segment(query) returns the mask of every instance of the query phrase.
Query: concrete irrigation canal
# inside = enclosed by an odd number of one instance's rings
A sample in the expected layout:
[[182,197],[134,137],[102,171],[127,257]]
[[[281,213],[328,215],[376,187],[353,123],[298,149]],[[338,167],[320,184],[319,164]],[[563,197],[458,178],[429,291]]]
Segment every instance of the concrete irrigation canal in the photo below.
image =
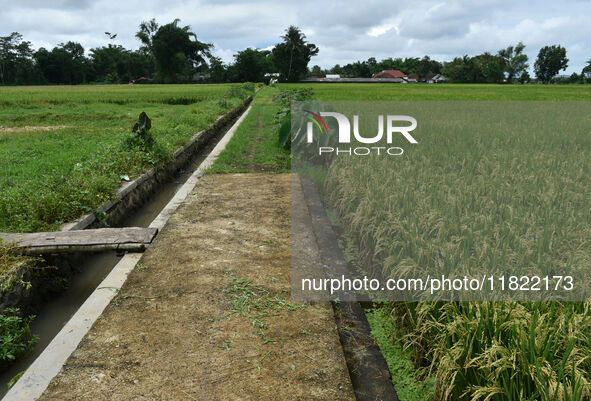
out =
[[[252,399],[304,399],[312,393],[319,399],[355,399],[330,304],[302,305],[289,303],[290,230],[289,225],[289,175],[240,174],[205,176],[165,226],[155,241],[141,258],[123,286],[42,395],[43,400],[72,399],[189,399],[242,399],[246,393]],[[263,294],[262,299],[255,298],[252,293]]]

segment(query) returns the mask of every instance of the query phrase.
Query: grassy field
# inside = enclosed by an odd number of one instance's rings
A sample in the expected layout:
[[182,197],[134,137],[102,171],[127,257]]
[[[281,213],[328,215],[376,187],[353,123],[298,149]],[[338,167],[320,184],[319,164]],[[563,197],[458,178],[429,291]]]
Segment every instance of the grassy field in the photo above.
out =
[[[313,87],[315,100],[413,100],[416,113],[427,128],[416,135],[421,138],[419,147],[405,147],[405,158],[340,158],[329,167],[325,189],[330,204],[338,211],[344,227],[356,241],[363,262],[369,272],[376,268],[385,278],[422,271],[445,272],[484,268],[488,271],[554,272],[591,271],[591,180],[591,143],[588,104],[567,101],[591,100],[590,86],[416,85],[282,85],[282,88]],[[385,355],[405,356],[396,349],[401,346],[410,353],[419,377],[435,382],[433,397],[439,400],[579,400],[591,398],[591,311],[587,302],[417,302],[385,304],[369,318]],[[402,401],[416,399],[405,383]],[[492,103],[467,102],[446,104],[437,101],[472,101],[503,101]],[[405,369],[399,366],[393,369],[394,376]],[[405,110],[413,110],[411,105],[400,105]],[[512,100],[549,102],[503,102]]]
[[280,89],[287,89],[309,87],[313,88],[316,100],[329,101],[363,100],[367,101],[388,100],[397,100],[401,101],[410,100],[430,100],[459,100],[463,101],[472,100],[492,100],[496,101],[511,100],[554,100],[558,101],[571,100],[591,100],[591,85],[526,85],[440,84],[434,85],[422,84],[344,84],[322,83],[324,84],[281,84]]
[[[67,222],[93,210],[110,197],[121,184],[121,176],[136,177],[151,166],[165,162],[169,154],[183,144],[196,132],[209,126],[216,118],[242,101],[236,90],[228,94],[229,85],[151,85],[133,86],[114,85],[110,86],[16,87],[0,87],[0,231],[40,231],[57,229],[61,223]],[[152,120],[152,133],[158,145],[154,151],[146,152],[128,145],[126,141],[132,135],[131,128],[143,110]]]
[[278,92],[277,88],[265,87],[258,92],[255,100],[252,104],[252,109],[222,153],[209,171],[215,173],[258,172],[268,172],[275,173],[288,172],[290,167],[290,151],[279,148],[273,118],[278,109],[278,105],[272,99]]

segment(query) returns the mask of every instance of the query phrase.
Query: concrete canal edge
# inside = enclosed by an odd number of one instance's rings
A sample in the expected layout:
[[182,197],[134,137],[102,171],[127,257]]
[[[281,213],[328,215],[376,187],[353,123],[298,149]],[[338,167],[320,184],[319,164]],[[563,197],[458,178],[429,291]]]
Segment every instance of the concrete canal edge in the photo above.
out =
[[[371,329],[362,306],[356,301],[344,301],[338,302],[332,301],[332,305],[340,339],[352,384],[358,401],[390,400],[399,401],[387,363],[371,333]],[[300,182],[311,220],[313,230],[320,255],[327,277],[350,277],[348,265],[338,244],[337,236],[333,229],[315,184],[312,180],[303,177]]]

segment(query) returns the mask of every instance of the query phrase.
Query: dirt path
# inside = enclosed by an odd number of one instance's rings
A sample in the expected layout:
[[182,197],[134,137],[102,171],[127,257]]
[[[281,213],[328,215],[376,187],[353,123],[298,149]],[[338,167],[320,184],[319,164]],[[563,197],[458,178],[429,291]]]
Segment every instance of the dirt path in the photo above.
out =
[[[353,393],[330,305],[325,304],[303,305],[289,302],[290,262],[290,175],[234,174],[205,176],[150,247],[123,287],[43,394],[44,400],[354,400]],[[311,238],[312,233],[303,232],[304,237]]]

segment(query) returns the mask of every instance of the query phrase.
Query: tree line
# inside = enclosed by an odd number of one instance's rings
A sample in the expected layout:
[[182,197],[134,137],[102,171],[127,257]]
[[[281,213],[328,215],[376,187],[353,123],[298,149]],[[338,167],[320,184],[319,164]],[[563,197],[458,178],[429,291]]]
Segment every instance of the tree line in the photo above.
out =
[[[528,56],[524,53],[525,45],[520,42],[516,45],[499,50],[495,55],[488,52],[471,57],[467,55],[455,58],[448,62],[441,62],[431,59],[428,55],[421,58],[388,58],[378,62],[374,57],[342,66],[338,65],[324,70],[317,66],[312,67],[311,74],[338,74],[344,77],[357,77],[368,78],[383,70],[399,70],[408,75],[415,74],[421,78],[431,74],[443,74],[449,82],[470,83],[526,83],[534,81],[528,72],[529,64]],[[587,61],[587,65],[582,70],[580,74],[574,73],[567,77],[557,75],[568,67],[568,60],[565,48],[559,45],[553,45],[541,48],[534,64],[535,80],[541,83],[591,83],[591,60]]]
[[[346,77],[371,77],[382,70],[397,69],[409,75],[416,74],[420,77],[440,73],[452,82],[495,83],[530,82],[528,56],[524,53],[525,45],[521,43],[499,50],[495,55],[487,52],[476,56],[457,57],[448,62],[440,62],[427,56],[420,58],[388,58],[377,62],[375,57],[324,70],[317,66],[308,69],[309,62],[320,51],[316,45],[308,42],[305,35],[295,26],[288,27],[278,43],[270,50],[248,48],[234,54],[234,63],[227,64],[212,54],[213,44],[200,42],[190,26],[181,26],[179,18],[162,26],[154,19],[140,23],[136,36],[141,45],[138,50],[131,50],[115,43],[117,35],[105,31],[110,43],[106,46],[91,48],[87,54],[81,44],[71,41],[59,44],[52,49],[40,48],[36,50],[17,31],[0,38],[0,85],[50,84],[115,83],[133,82],[142,76],[155,83],[181,83],[203,81],[216,83],[225,82],[257,82],[269,79],[269,74],[275,74],[281,81],[296,82],[310,74],[334,73]],[[569,66],[565,48],[557,44],[541,48],[534,65],[537,82],[591,82],[591,59],[579,75],[575,73],[568,77],[556,78],[557,74]]]
[[189,26],[181,26],[179,18],[162,26],[153,19],[141,23],[135,36],[142,45],[135,51],[114,43],[118,34],[106,33],[110,42],[107,46],[91,48],[86,56],[82,44],[75,42],[60,43],[52,49],[40,48],[36,50],[17,31],[0,38],[0,85],[54,84],[113,83],[128,83],[144,77],[155,83],[184,83],[205,80],[212,82],[227,82],[264,81],[266,73],[278,73],[284,81],[297,81],[305,77],[310,59],[318,53],[318,48],[313,44],[307,42],[305,36],[297,27],[291,26],[287,28],[281,42],[268,51],[248,48],[237,53],[233,64],[225,65],[222,60],[212,55],[213,44],[200,42]]

